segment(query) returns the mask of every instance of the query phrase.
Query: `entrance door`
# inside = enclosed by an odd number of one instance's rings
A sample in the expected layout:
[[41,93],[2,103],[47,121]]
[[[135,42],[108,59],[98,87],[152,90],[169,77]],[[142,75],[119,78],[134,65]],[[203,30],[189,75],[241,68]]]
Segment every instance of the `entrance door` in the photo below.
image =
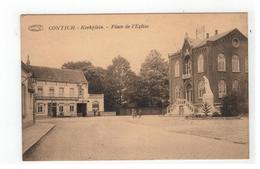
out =
[[179,107],[179,115],[183,115],[184,113],[184,108],[181,104]]
[[77,116],[83,116],[83,117],[87,116],[87,104],[85,103],[78,103],[77,106]]
[[57,104],[55,103],[48,103],[48,116],[55,117],[57,116],[57,106],[56,108]]
[[193,98],[192,87],[189,83],[189,85],[187,85],[186,90],[186,99],[190,102],[192,102]]

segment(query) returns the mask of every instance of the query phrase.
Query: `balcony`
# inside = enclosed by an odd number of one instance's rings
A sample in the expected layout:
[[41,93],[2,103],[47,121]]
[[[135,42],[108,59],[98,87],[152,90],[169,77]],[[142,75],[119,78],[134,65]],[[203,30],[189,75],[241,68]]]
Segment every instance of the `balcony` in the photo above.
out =
[[36,99],[39,100],[68,100],[75,101],[79,100],[79,97],[64,97],[50,96],[46,96],[36,95]]
[[192,77],[192,75],[190,74],[183,74],[182,77],[182,79],[188,79]]

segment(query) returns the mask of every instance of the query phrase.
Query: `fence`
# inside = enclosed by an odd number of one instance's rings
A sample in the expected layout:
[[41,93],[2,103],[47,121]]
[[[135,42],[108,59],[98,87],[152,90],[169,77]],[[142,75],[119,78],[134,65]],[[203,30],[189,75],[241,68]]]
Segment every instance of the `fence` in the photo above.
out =
[[136,112],[141,110],[142,113],[140,114],[145,115],[161,115],[166,113],[166,108],[162,109],[158,107],[137,107],[133,108],[122,108],[118,109],[118,111],[116,113],[117,116],[123,116],[132,115],[132,109],[135,109]]

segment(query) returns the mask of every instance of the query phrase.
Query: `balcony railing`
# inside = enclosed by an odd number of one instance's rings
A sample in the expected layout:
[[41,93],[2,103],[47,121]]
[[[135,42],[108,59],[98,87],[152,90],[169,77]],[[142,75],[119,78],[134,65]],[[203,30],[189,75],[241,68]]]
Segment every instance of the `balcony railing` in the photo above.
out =
[[36,99],[43,100],[79,100],[79,97],[67,97],[53,96],[44,96],[36,95]]
[[183,74],[182,77],[182,79],[187,79],[192,77],[192,75],[190,74]]

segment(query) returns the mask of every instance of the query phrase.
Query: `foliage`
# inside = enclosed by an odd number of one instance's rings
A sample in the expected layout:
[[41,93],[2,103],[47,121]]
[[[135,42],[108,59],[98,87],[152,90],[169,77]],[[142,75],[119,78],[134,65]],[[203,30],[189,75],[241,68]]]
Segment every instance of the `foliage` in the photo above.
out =
[[208,115],[210,112],[212,108],[211,105],[210,105],[206,102],[204,103],[203,103],[201,107],[202,113],[206,114],[205,115],[205,116],[209,116]]
[[220,117],[222,115],[218,112],[213,112],[212,117]]
[[117,56],[112,60],[112,64],[105,69],[95,66],[89,61],[70,62],[62,64],[62,69],[78,69],[83,71],[87,80],[89,84],[89,93],[104,93],[105,110],[118,110],[119,108],[132,106],[137,107],[158,107],[162,108],[167,106],[169,97],[168,63],[162,58],[159,52],[155,50],[151,50],[141,67],[140,71],[140,75],[136,75],[131,69],[130,64],[126,59],[121,56]]
[[129,94],[133,93],[133,91],[131,91],[131,84],[135,81],[136,77],[135,73],[131,70],[130,65],[130,63],[124,58],[120,56],[118,56],[112,60],[112,65],[108,66],[106,74],[105,83],[106,84],[105,89],[107,96],[108,105],[107,106],[115,109],[119,108],[123,106],[127,106],[127,104],[129,101]]
[[91,62],[85,61],[80,61],[76,62],[71,62],[65,63],[62,65],[62,69],[74,69],[81,70],[83,71],[85,76],[88,81],[89,85],[89,93],[93,93],[98,94],[104,93],[104,81],[105,71],[103,68],[99,67],[95,67]]
[[[143,104],[146,106],[160,106],[169,100],[169,90],[168,69],[168,63],[162,58],[160,53],[159,52],[155,50],[151,50],[144,62],[141,66],[140,75],[141,81],[140,83],[142,87],[140,91],[142,94],[143,99]],[[164,101],[164,103],[161,102]]]
[[239,96],[241,95],[237,92],[232,91],[230,95],[225,96],[222,101],[222,105],[223,105],[221,109],[221,115],[225,117],[236,116],[240,115],[246,112],[248,108],[243,96]]

